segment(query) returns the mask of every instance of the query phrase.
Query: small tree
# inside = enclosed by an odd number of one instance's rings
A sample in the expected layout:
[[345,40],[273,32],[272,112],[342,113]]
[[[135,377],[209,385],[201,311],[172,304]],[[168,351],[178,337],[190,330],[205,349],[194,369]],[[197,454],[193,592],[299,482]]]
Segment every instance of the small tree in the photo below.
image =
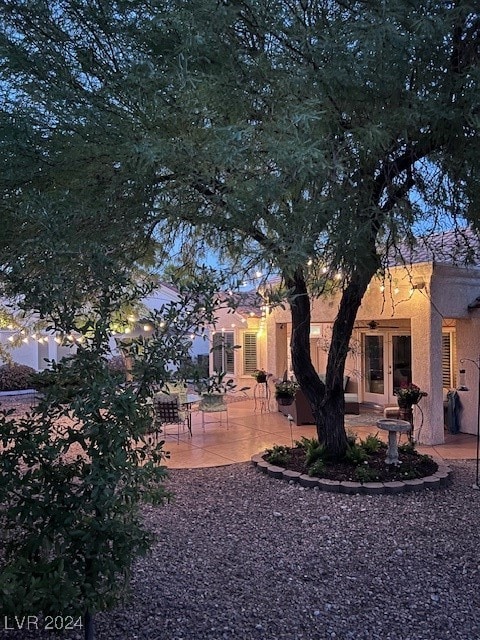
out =
[[129,385],[120,385],[109,365],[112,316],[117,318],[121,302],[127,298],[132,301],[146,294],[148,290],[132,287],[126,278],[122,283],[117,271],[109,286],[105,281],[87,311],[64,306],[59,314],[53,305],[49,317],[51,329],[76,331],[76,352],[59,362],[51,362],[48,370],[37,377],[45,379],[44,396],[28,415],[18,418],[12,410],[0,412],[0,460],[2,472],[0,483],[1,525],[6,534],[5,555],[0,576],[0,591],[4,613],[18,615],[41,612],[45,615],[69,614],[85,625],[85,638],[93,638],[94,613],[110,608],[126,596],[132,564],[137,556],[148,551],[153,535],[143,524],[140,508],[144,500],[159,504],[170,497],[163,485],[166,475],[164,441],[151,433],[153,420],[151,398],[153,385],[169,380],[172,367],[182,362],[188,352],[192,330],[201,331],[212,318],[215,285],[204,278],[194,291],[180,293],[180,301],[167,304],[146,318],[152,328],[149,338],[132,338],[125,347],[133,363],[134,381]]

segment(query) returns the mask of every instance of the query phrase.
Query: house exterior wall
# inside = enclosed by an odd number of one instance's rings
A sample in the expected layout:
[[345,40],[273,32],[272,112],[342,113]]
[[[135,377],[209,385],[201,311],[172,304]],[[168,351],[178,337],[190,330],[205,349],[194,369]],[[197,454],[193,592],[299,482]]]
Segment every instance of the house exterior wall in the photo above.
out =
[[235,384],[239,387],[249,387],[253,389],[255,381],[251,373],[244,371],[243,348],[245,332],[254,333],[256,337],[256,368],[261,368],[269,371],[267,364],[267,352],[268,348],[267,335],[263,318],[256,315],[244,314],[227,309],[219,309],[216,314],[216,322],[214,326],[210,328],[209,335],[209,341],[207,349],[210,355],[210,373],[214,372],[213,354],[211,350],[213,345],[213,337],[215,333],[229,332],[233,332],[233,344],[237,347],[234,351],[234,369],[233,374],[227,377],[233,379]]
[[[352,350],[347,359],[345,373],[350,376],[349,391],[358,391],[362,402],[362,356],[360,340],[362,329],[371,321],[388,323],[394,321],[400,327],[410,332],[412,349],[412,381],[429,394],[415,410],[414,419],[415,436],[419,442],[432,445],[444,442],[444,418],[443,407],[444,391],[442,383],[442,327],[450,321],[455,322],[458,361],[462,358],[471,358],[480,362],[480,311],[468,311],[468,305],[480,295],[480,270],[439,265],[429,262],[406,267],[393,267],[383,280],[373,279],[365,295],[357,316],[356,328],[352,337]],[[312,301],[311,312],[312,327],[320,327],[319,341],[324,340],[325,345],[315,345],[315,338],[311,339],[311,347],[317,347],[317,354],[312,354],[320,371],[325,371],[329,333],[338,311],[339,295]],[[277,308],[268,316],[268,367],[280,376],[278,352],[285,353],[285,335],[279,332],[279,326],[286,326],[288,347],[291,333],[290,310]],[[476,433],[476,411],[478,395],[478,374],[475,365],[471,363],[469,391],[461,392],[462,411],[460,425],[463,432]]]
[[460,368],[465,370],[467,391],[459,391],[459,397],[462,408],[460,414],[460,430],[465,433],[476,434],[478,426],[478,396],[480,384],[479,380],[480,372],[478,367],[480,363],[480,309],[468,310],[468,306],[480,295],[480,269],[460,269],[450,266],[440,265],[436,267],[432,285],[432,292],[438,312],[444,317],[456,319],[456,332],[457,372]]

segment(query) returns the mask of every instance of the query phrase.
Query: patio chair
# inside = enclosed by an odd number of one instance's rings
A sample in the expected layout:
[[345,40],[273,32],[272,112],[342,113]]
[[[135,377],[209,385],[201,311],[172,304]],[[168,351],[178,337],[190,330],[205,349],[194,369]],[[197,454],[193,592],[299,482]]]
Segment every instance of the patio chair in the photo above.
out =
[[188,422],[188,417],[186,413],[181,411],[179,407],[179,399],[177,395],[157,394],[154,398],[154,428],[157,433],[162,433],[166,438],[169,434],[167,430],[169,426],[176,425],[177,444],[179,444],[180,438],[180,425],[184,431],[186,426],[190,433]]
[[[202,428],[204,429],[206,424],[222,424],[222,415],[225,413],[227,429],[229,428],[228,417],[228,408],[226,396],[225,394],[212,394],[204,393],[197,409],[202,413]],[[205,414],[219,414],[219,419],[205,420]]]

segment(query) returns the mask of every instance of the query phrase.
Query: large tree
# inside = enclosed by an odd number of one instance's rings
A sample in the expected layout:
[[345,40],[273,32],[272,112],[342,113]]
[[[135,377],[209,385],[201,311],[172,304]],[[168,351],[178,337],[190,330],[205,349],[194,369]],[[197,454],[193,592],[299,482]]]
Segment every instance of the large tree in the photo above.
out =
[[[3,101],[6,159],[11,169],[2,180],[5,212],[14,220],[31,210],[35,197],[84,199],[98,210],[99,219],[132,246],[156,232],[171,240],[183,233],[194,242],[200,236],[246,264],[263,263],[282,275],[292,312],[292,359],[294,370],[316,416],[319,437],[334,457],[342,454],[346,446],[342,382],[345,360],[356,314],[371,277],[385,266],[387,250],[401,239],[413,242],[419,223],[437,229],[444,214],[477,223],[472,206],[479,193],[478,104],[480,21],[474,2],[396,1],[270,0],[196,0],[161,3],[29,1],[6,1],[0,10],[3,26],[0,52],[5,82],[12,88]],[[328,287],[335,273],[342,273],[342,297],[332,336],[324,386],[313,368],[309,352],[310,299]]]

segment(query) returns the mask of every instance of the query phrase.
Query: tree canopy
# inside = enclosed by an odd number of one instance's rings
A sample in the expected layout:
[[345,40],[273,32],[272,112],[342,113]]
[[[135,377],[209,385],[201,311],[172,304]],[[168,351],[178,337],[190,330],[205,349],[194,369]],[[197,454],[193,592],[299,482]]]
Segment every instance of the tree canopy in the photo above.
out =
[[[72,227],[95,216],[99,234],[127,262],[157,236],[166,253],[180,237],[198,247],[199,238],[245,265],[262,264],[281,274],[287,287],[293,320],[292,349],[294,370],[312,404],[321,438],[335,455],[344,450],[342,377],[345,359],[356,313],[371,276],[385,266],[387,251],[401,242],[415,243],[419,228],[432,232],[446,223],[478,225],[479,167],[478,162],[480,19],[475,2],[395,1],[271,0],[174,0],[164,3],[53,1],[20,2],[7,0],[0,10],[2,25],[0,52],[2,85],[9,87],[2,102],[3,161],[8,170],[2,179],[3,207],[10,230],[45,208],[48,217],[72,215]],[[317,377],[308,353],[309,295],[317,295],[334,273],[341,273],[343,294],[332,338],[325,387]]]

